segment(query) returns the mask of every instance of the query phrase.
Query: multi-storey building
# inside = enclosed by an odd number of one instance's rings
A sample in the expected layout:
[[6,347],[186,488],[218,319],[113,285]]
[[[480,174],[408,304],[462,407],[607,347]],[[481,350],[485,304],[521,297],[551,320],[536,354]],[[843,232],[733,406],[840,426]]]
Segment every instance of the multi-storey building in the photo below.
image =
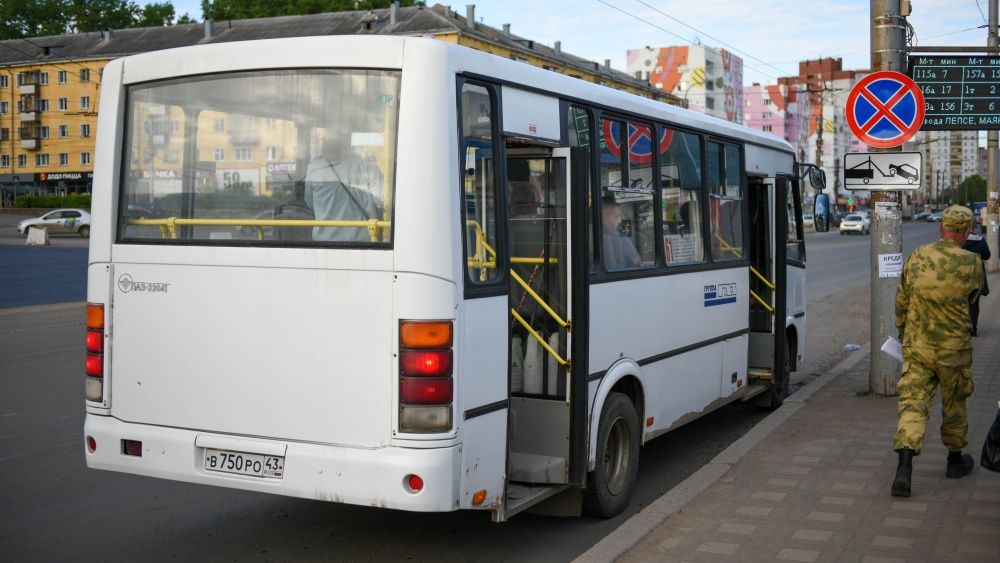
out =
[[[101,70],[109,60],[130,54],[193,45],[268,38],[344,34],[389,34],[433,37],[664,102],[680,104],[680,99],[612,67],[609,60],[599,64],[563,51],[558,41],[551,47],[511,33],[509,24],[497,29],[475,21],[474,6],[468,6],[465,17],[442,5],[400,8],[397,4],[388,9],[218,22],[41,37],[0,42],[0,189],[6,195],[28,193],[65,193],[90,191]],[[296,138],[283,123],[233,122],[217,118],[218,143],[205,143],[199,155],[200,182],[207,190],[214,186],[233,186],[250,191],[269,190],[305,173],[282,155],[308,139]],[[179,182],[177,148],[170,142],[179,121],[165,108],[150,107],[135,121],[154,139],[150,152],[139,156],[151,195],[158,186],[169,191],[171,182]]]
[[828,181],[827,191],[834,197],[840,206],[846,205],[850,196],[841,189],[843,156],[847,152],[865,152],[869,149],[855,137],[847,124],[845,114],[846,101],[851,89],[869,71],[865,70],[842,70],[842,59],[825,58],[799,62],[799,76],[778,78],[778,86],[799,86],[805,88],[810,102],[810,117],[808,138],[804,161],[818,164],[826,173]]
[[804,85],[792,86],[775,84],[763,86],[757,82],[744,89],[744,125],[779,136],[792,144],[800,161],[806,161],[806,153],[808,146],[811,109],[809,97]]
[[649,47],[627,50],[627,69],[633,76],[648,80],[652,86],[673,94],[685,101],[689,108],[736,123],[743,123],[743,62],[741,58],[723,49],[710,48],[703,45],[691,45],[656,48]]
[[980,173],[980,149],[978,145],[978,131],[920,131],[912,140],[903,146],[904,151],[921,153],[923,166],[921,188],[915,196],[917,203],[940,202],[945,190],[957,188],[967,178]]

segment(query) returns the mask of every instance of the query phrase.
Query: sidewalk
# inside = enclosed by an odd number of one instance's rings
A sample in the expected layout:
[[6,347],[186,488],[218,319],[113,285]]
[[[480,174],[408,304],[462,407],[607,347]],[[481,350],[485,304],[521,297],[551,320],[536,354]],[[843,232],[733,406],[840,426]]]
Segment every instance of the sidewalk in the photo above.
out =
[[[786,404],[697,473],[634,516],[576,561],[880,561],[927,561],[1000,562],[1000,474],[984,470],[978,465],[981,447],[1000,401],[1000,293],[984,298],[974,353],[975,394],[969,401],[969,452],[977,462],[971,476],[956,480],[945,478],[946,448],[940,443],[940,391],[936,396],[922,454],[914,460],[912,497],[905,499],[890,496],[897,458],[891,447],[896,421],[896,399],[867,395],[869,363],[868,346],[790,398]],[[990,274],[991,282],[1000,288],[1000,275]]]

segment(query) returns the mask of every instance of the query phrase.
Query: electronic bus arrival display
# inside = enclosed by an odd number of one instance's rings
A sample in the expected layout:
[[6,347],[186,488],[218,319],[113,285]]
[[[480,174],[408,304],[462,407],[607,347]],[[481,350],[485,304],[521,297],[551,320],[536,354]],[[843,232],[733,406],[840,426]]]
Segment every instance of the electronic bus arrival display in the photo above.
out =
[[952,56],[934,55],[930,56],[909,56],[909,76],[919,85],[925,100],[925,112],[921,130],[969,130],[1000,129],[1000,56]]

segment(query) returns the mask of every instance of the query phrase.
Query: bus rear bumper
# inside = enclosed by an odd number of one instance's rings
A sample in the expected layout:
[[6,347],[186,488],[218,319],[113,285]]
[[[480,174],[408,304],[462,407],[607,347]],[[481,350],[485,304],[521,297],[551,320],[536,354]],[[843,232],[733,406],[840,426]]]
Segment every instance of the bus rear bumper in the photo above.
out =
[[[240,437],[126,422],[107,416],[88,414],[84,425],[85,438],[93,438],[97,444],[93,452],[85,445],[85,456],[88,467],[182,481],[334,502],[425,512],[453,511],[459,508],[458,482],[460,481],[461,446],[443,448],[403,448],[394,446],[371,449]],[[267,450],[266,453],[284,452],[284,472],[281,478],[234,475],[204,469],[206,447],[224,449],[219,446],[229,443],[241,449]],[[126,455],[123,440],[142,441],[141,456]],[[414,491],[409,487],[409,475],[416,475],[423,479],[423,489]],[[239,445],[248,443],[256,445],[249,448],[241,448]]]

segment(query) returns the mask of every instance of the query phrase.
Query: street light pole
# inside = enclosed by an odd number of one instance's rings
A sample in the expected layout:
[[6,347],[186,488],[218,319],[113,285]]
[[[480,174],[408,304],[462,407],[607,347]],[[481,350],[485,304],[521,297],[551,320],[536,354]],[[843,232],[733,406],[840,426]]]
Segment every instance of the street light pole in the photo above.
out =
[[[902,255],[901,191],[872,191],[873,208],[870,242],[870,334],[871,342],[869,384],[869,392],[886,396],[895,395],[899,365],[897,361],[881,352],[881,346],[889,336],[896,337],[895,320],[895,300],[897,277],[880,277],[879,268],[880,255]],[[905,21],[901,11],[901,0],[871,0],[871,71],[893,71],[902,73],[906,72],[905,31]],[[900,147],[889,149],[875,149],[876,152],[900,152]]]

